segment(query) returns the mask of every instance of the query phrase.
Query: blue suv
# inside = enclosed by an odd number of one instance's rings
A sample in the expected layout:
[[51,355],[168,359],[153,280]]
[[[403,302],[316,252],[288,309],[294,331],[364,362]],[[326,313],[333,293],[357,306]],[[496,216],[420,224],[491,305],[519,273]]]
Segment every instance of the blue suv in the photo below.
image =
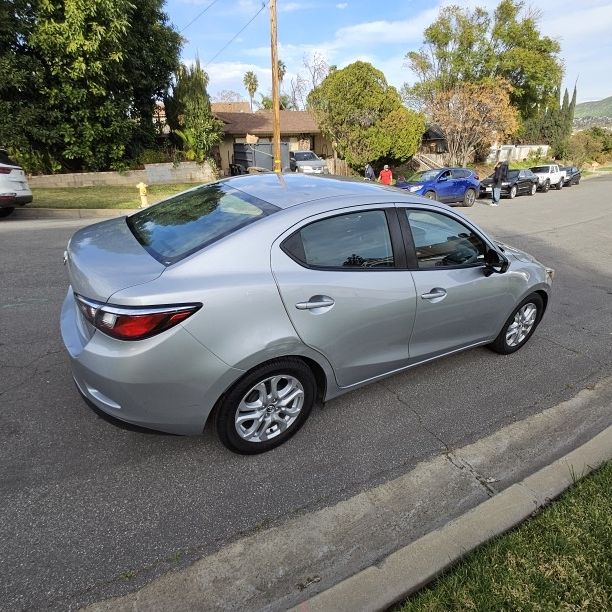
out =
[[472,206],[480,194],[480,181],[478,175],[466,168],[441,168],[417,173],[407,181],[398,180],[395,186],[417,195],[447,203],[460,203],[464,206]]

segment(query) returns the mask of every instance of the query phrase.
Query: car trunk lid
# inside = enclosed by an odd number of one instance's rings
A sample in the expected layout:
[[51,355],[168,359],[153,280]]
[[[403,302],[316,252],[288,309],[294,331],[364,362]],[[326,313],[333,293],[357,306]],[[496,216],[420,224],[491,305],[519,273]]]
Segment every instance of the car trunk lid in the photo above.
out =
[[66,255],[66,262],[72,287],[75,292],[86,298],[106,303],[117,291],[149,282],[160,276],[165,269],[164,265],[152,257],[135,238],[127,225],[125,216],[86,227],[75,233],[69,243]]

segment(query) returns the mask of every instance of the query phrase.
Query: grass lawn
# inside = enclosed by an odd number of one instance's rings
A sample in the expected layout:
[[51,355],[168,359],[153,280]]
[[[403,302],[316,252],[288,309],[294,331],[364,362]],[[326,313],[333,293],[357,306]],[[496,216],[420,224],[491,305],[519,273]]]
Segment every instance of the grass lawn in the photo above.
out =
[[427,588],[418,593],[397,609],[403,612],[434,612],[467,610],[482,611],[594,611],[612,610],[612,463],[608,463],[590,476],[579,482],[560,498],[539,514],[513,531],[492,541],[471,554]]
[[[27,207],[56,208],[106,208],[131,209],[140,207],[140,196],[136,187],[109,186],[100,186],[98,187],[47,188],[32,188],[33,196],[33,202]],[[181,184],[153,185],[148,188],[149,196],[149,203],[154,203],[168,196],[196,186],[192,183],[179,183]]]

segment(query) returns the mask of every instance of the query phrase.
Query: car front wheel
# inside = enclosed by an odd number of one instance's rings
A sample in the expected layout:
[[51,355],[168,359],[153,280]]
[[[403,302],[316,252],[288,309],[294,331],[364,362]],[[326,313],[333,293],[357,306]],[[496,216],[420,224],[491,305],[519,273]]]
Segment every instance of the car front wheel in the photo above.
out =
[[470,189],[467,189],[464,195],[463,204],[464,206],[469,207],[473,206],[474,203],[476,198],[476,193],[474,189],[468,188]]
[[550,181],[548,180],[546,180],[542,188],[542,191],[546,193],[547,192],[549,191],[550,187]]
[[256,454],[268,451],[282,444],[298,431],[309,416],[314,403],[316,386],[314,377],[309,367],[299,359],[286,358],[272,361],[255,369],[239,381],[226,395],[218,405],[215,418],[217,432],[222,443],[232,451],[242,454]]
[[501,354],[510,354],[520,349],[529,339],[535,330],[543,315],[544,305],[542,297],[535,292],[522,301],[516,308],[505,323],[497,338],[487,346],[492,350]]
[[531,196],[535,195],[535,194],[537,190],[537,184],[533,183],[531,187],[530,194]]
[[557,183],[556,188],[557,190],[561,190],[563,187],[563,180],[561,180]]
[[510,190],[509,193],[509,197],[510,199],[514,199],[516,197],[517,193],[517,189],[516,185],[513,185]]
[[437,199],[434,191],[427,191],[424,195],[425,198],[435,200]]

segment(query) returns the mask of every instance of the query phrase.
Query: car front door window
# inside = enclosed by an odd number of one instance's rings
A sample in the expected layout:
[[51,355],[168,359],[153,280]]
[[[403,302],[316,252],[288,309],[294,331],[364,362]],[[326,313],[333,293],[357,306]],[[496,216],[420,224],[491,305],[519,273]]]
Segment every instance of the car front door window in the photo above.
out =
[[483,240],[463,224],[445,215],[433,212],[425,211],[407,210],[406,212],[415,247],[415,251],[419,269],[423,269],[482,264],[486,250],[486,246]]

